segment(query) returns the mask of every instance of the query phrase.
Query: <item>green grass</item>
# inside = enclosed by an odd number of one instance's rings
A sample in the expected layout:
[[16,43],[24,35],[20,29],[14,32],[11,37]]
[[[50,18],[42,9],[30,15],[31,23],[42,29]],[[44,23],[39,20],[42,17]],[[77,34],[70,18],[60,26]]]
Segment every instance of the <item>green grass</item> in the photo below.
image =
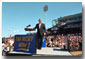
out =
[[78,54],[80,55],[76,55],[78,56],[82,56],[82,54]]

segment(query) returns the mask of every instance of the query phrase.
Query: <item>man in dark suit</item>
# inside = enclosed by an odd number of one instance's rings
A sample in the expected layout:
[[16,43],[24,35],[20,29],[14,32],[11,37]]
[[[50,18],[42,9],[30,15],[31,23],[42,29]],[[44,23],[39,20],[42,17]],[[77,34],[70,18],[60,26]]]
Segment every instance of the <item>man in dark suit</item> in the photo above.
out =
[[37,29],[36,40],[36,48],[41,49],[42,47],[43,36],[47,34],[45,33],[46,31],[45,24],[43,24],[41,19],[39,19],[39,23],[37,24],[36,25],[34,28],[25,28],[26,31],[32,31],[36,29]]
[[43,24],[41,19],[39,19],[39,23],[37,24],[36,25],[33,29],[35,29],[33,30],[37,29],[36,42],[36,48],[41,49],[42,47],[43,36],[44,36],[46,31],[45,24]]

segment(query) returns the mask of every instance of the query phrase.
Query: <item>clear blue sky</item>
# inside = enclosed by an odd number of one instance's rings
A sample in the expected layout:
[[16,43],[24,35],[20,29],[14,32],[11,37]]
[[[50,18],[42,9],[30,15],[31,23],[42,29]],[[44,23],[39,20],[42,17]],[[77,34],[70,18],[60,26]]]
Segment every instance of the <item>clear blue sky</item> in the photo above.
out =
[[[38,23],[38,19],[41,18],[43,23],[45,23],[45,20],[43,8],[45,5],[48,5],[47,18],[47,25],[46,23],[47,28],[50,28],[52,25],[52,20],[55,19],[59,18],[60,17],[71,15],[79,13],[83,12],[82,11],[82,3],[80,2],[3,2],[2,7],[2,37],[8,37],[10,33],[11,34],[13,35],[18,34],[25,34],[29,32],[25,32],[24,29],[28,24],[31,24],[31,27],[36,27],[34,26]],[[37,31],[32,31],[35,32]]]

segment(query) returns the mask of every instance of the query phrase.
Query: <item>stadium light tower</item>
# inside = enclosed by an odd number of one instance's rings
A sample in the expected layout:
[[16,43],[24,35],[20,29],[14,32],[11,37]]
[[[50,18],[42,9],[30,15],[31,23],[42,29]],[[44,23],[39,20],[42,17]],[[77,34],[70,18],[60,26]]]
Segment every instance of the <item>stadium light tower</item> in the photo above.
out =
[[45,27],[46,25],[46,19],[47,21],[46,16],[46,11],[48,11],[48,5],[46,5],[44,6],[45,18]]

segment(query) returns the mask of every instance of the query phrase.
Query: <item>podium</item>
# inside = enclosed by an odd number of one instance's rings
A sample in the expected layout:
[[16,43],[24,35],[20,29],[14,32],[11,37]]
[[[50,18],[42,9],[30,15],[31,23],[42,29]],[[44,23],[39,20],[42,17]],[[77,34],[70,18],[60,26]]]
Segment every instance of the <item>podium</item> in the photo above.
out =
[[36,35],[34,34],[30,34],[26,35],[15,35],[15,40],[14,47],[14,51],[19,52],[28,53],[32,54],[36,54],[36,45],[35,47],[36,39]]
[[[46,47],[46,38],[43,38],[43,40],[42,47]],[[24,28],[25,31],[34,31],[34,29],[28,28]]]

